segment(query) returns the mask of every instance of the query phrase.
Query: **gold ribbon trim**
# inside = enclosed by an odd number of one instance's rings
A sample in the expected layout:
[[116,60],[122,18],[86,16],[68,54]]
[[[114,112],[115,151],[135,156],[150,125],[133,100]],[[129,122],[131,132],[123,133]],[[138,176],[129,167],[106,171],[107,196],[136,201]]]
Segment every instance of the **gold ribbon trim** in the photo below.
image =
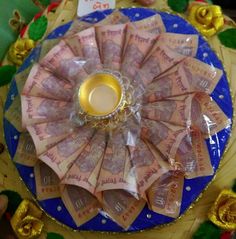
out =
[[32,239],[36,238],[41,234],[44,224],[41,219],[42,215],[42,211],[31,202],[31,201],[27,200],[23,200],[17,209],[15,213],[11,219],[11,224],[14,231],[18,237],[20,239]]

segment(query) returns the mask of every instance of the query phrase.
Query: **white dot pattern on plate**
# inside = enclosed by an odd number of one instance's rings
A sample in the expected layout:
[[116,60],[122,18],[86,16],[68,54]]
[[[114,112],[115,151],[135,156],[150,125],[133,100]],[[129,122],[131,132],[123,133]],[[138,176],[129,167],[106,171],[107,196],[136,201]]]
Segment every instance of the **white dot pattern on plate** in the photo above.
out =
[[106,219],[102,219],[101,222],[102,224],[106,224],[107,220],[106,222]]
[[58,207],[57,205],[57,211],[61,211],[62,209],[63,208],[59,205]]
[[186,186],[185,190],[186,188],[186,191],[191,191],[191,187],[190,186]]
[[30,178],[34,178],[34,174],[32,172],[30,175]]
[[152,216],[151,214],[150,214],[148,214],[146,215],[149,220]]

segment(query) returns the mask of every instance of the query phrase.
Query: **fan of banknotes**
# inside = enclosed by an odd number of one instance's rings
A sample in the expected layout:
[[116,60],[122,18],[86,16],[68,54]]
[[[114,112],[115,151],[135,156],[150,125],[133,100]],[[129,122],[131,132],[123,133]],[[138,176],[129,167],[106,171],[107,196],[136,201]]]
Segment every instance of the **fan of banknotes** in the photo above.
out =
[[195,34],[180,34],[167,32],[161,16],[157,14],[139,21],[132,22],[118,10],[95,24],[76,19],[67,32],[31,69],[21,93],[22,117],[23,128],[28,131],[33,141],[37,160],[33,162],[36,185],[36,193],[39,200],[61,197],[76,225],[81,226],[99,214],[111,219],[123,228],[128,229],[146,205],[154,212],[172,218],[177,218],[180,213],[184,180],[206,176],[214,174],[206,140],[232,124],[230,120],[210,95],[214,90],[223,74],[222,70],[201,61],[195,58],[199,43],[199,36]]

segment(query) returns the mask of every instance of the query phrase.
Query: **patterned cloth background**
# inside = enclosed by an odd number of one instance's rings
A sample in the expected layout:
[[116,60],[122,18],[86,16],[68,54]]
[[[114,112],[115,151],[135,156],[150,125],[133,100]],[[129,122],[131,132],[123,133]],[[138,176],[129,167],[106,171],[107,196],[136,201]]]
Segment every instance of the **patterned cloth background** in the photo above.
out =
[[1,61],[10,44],[15,41],[16,38],[18,37],[19,31],[22,27],[30,21],[31,21],[33,17],[36,13],[40,11],[40,7],[36,6],[34,2],[30,0],[0,0],[0,59]]
[[23,27],[23,26],[31,21],[35,14],[41,11],[42,10],[39,5],[40,1],[44,4],[48,4],[53,1],[47,0],[11,0],[0,0],[0,63],[3,58],[7,50],[11,43],[15,41],[19,34],[19,32]]

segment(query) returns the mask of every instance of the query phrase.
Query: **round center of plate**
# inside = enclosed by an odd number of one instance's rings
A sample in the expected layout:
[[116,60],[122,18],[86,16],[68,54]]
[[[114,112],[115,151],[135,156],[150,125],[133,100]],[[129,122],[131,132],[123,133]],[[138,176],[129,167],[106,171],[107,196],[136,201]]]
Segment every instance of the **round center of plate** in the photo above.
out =
[[118,108],[120,103],[122,99],[122,94],[123,94],[121,85],[118,79],[114,75],[107,73],[97,73],[90,76],[84,81],[80,87],[79,92],[79,101],[80,105],[84,112],[85,112],[89,115],[94,116],[105,116],[110,114]]

